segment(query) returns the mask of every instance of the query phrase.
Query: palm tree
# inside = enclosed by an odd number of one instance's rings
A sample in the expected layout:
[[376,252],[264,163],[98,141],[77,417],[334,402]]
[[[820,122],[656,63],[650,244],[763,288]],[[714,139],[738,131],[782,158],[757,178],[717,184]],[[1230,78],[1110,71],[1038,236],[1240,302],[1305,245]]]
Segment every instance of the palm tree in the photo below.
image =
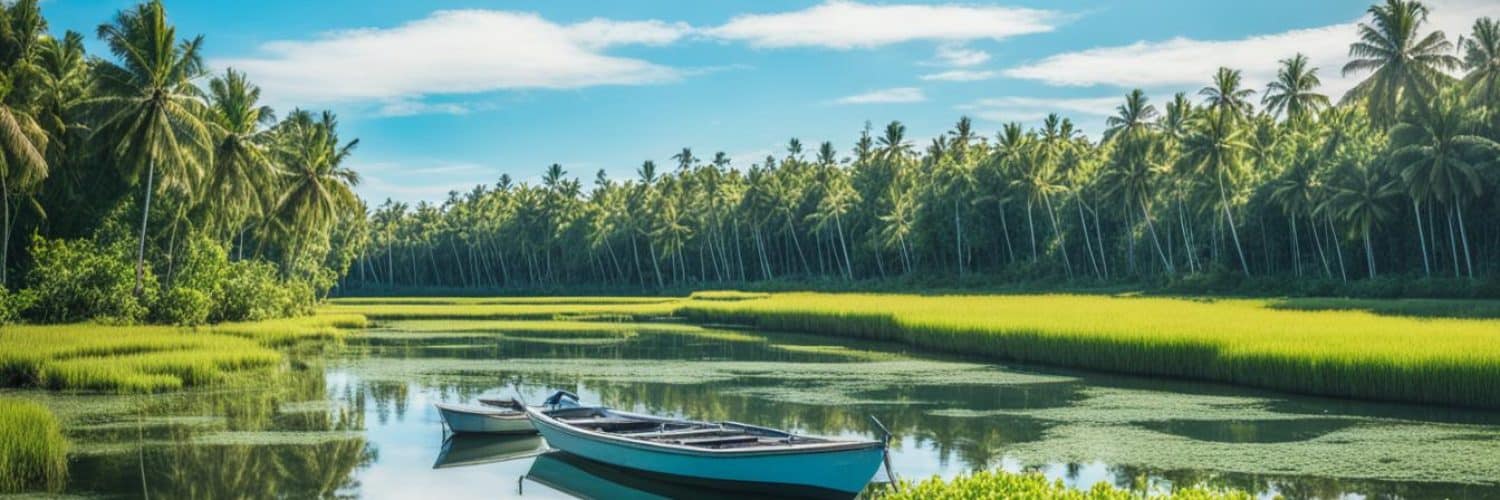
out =
[[1229,121],[1222,119],[1199,120],[1199,124],[1184,140],[1182,145],[1183,155],[1182,161],[1201,176],[1213,178],[1218,188],[1220,205],[1234,240],[1235,247],[1244,275],[1249,276],[1248,262],[1245,258],[1231,210],[1228,187],[1241,165],[1241,154],[1248,147],[1241,138],[1242,131]]
[[1242,74],[1240,70],[1236,70],[1221,66],[1216,72],[1213,78],[1213,84],[1200,89],[1199,95],[1204,96],[1209,109],[1218,113],[1220,121],[1227,117],[1237,120],[1250,114],[1253,109],[1249,99],[1256,92],[1251,89],[1241,88]]
[[1483,193],[1483,180],[1478,159],[1500,151],[1500,144],[1477,134],[1473,111],[1465,105],[1462,95],[1451,91],[1442,94],[1429,105],[1413,106],[1391,132],[1392,160],[1415,200],[1435,199],[1451,208],[1449,230],[1451,243],[1453,239],[1452,216],[1457,218],[1458,232],[1461,237],[1464,259],[1469,276],[1473,276],[1472,260],[1464,225],[1463,206],[1469,199]]
[[[361,181],[358,172],[342,164],[358,144],[358,139],[341,144],[334,115],[326,110],[317,120],[306,110],[294,110],[285,121],[273,129],[279,141],[278,156],[287,171],[282,191],[275,205],[275,211],[284,229],[290,232],[321,232],[343,211],[358,208],[358,199],[351,189]],[[300,247],[291,257],[293,262],[299,257]]]
[[205,104],[202,94],[192,81],[204,75],[200,52],[202,36],[178,42],[174,26],[167,24],[165,9],[160,0],[153,0],[117,14],[113,23],[99,26],[98,33],[116,59],[96,65],[98,95],[85,102],[103,115],[94,135],[109,144],[109,152],[136,180],[145,169],[144,194],[136,264],[135,294],[142,293],[146,237],[152,193],[158,190],[186,193],[197,181],[212,149],[210,132],[204,122]]
[[265,127],[275,121],[270,107],[258,105],[260,89],[247,81],[244,74],[230,69],[221,77],[210,81],[210,124],[216,135],[213,158],[213,166],[208,175],[207,192],[213,194],[209,206],[219,214],[228,228],[238,229],[246,217],[254,213],[267,211],[270,201],[264,197],[266,187],[272,185],[280,171],[273,163],[266,144],[268,133]]
[[1475,102],[1493,106],[1500,104],[1500,23],[1488,17],[1477,19],[1469,36],[1462,39],[1460,49],[1464,52],[1463,65],[1468,72],[1463,81],[1470,92],[1470,98]]
[[1360,41],[1350,44],[1349,55],[1354,59],[1345,64],[1342,71],[1345,76],[1370,71],[1371,75],[1344,95],[1343,102],[1365,101],[1371,118],[1377,125],[1385,126],[1396,119],[1407,96],[1418,100],[1434,95],[1439,84],[1449,79],[1444,72],[1456,69],[1460,61],[1451,54],[1452,46],[1441,31],[1434,31],[1423,36],[1418,33],[1428,14],[1428,8],[1416,0],[1387,0],[1369,8],[1370,22],[1360,22],[1358,29]]
[[37,38],[46,30],[35,0],[25,0],[8,7],[0,4],[0,22],[7,24],[0,32],[0,77],[0,195],[3,206],[3,242],[0,247],[0,276],[0,286],[6,285],[10,239],[19,206],[14,206],[39,186],[49,173],[47,157],[48,141],[47,133],[35,118],[35,104],[28,96],[29,87],[39,82],[36,75],[40,73],[35,63]]
[[1127,94],[1124,103],[1116,108],[1116,114],[1106,119],[1106,130],[1103,137],[1105,142],[1111,141],[1122,133],[1127,135],[1140,133],[1152,127],[1158,116],[1158,112],[1156,108],[1148,103],[1149,100],[1141,89],[1137,88]]
[[1328,97],[1314,90],[1322,84],[1317,74],[1317,68],[1309,67],[1309,61],[1305,55],[1298,53],[1293,58],[1281,60],[1282,67],[1278,71],[1276,80],[1268,84],[1262,102],[1272,113],[1285,116],[1290,120],[1300,120],[1311,116],[1331,105]]
[[1335,189],[1335,194],[1326,201],[1334,212],[1356,229],[1365,247],[1367,270],[1370,278],[1377,277],[1374,249],[1371,240],[1371,232],[1374,227],[1390,218],[1391,212],[1389,202],[1401,194],[1394,181],[1386,179],[1380,172],[1373,168],[1359,168],[1355,167]]

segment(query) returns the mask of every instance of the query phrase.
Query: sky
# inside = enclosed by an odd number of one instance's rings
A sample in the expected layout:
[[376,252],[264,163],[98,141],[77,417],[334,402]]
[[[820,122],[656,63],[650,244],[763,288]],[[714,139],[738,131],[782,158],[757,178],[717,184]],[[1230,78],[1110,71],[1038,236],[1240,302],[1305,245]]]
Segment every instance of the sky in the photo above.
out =
[[[362,141],[350,162],[364,177],[356,191],[369,202],[439,200],[508,174],[518,181],[535,182],[548,164],[559,163],[572,175],[589,180],[601,169],[614,178],[629,177],[644,159],[671,166],[670,156],[686,146],[705,159],[722,150],[742,169],[770,154],[783,155],[789,138],[800,138],[810,152],[825,139],[847,154],[867,122],[879,132],[889,120],[902,120],[913,143],[921,146],[967,115],[986,136],[1010,121],[1034,126],[1049,112],[1059,112],[1097,138],[1104,121],[1132,88],[1143,88],[1158,107],[1178,91],[1197,92],[1220,65],[1243,70],[1248,86],[1262,91],[1282,59],[1304,52],[1319,69],[1326,93],[1336,98],[1364,76],[1339,74],[1369,0],[1265,0],[1250,2],[1186,0],[1031,0],[936,2],[742,0],[540,1],[259,0],[252,2],[166,0],[169,18],[181,36],[204,34],[206,61],[215,74],[234,67],[262,86],[264,101],[282,113],[297,107],[338,112],[344,136]],[[133,0],[47,0],[42,6],[54,32],[74,29],[88,36],[90,53],[105,54],[95,30]],[[1500,0],[1430,0],[1429,29],[1443,29],[1453,41],[1482,16],[1500,17]]]

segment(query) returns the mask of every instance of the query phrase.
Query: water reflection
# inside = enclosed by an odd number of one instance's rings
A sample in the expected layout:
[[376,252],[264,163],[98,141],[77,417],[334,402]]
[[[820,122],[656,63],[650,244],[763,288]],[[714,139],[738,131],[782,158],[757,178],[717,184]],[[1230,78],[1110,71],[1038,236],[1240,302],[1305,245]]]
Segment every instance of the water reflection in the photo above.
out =
[[[1083,489],[1101,481],[1129,489],[1160,491],[1187,484],[1231,487],[1290,498],[1367,498],[1500,497],[1495,448],[1500,441],[1500,418],[1494,413],[1321,400],[1187,382],[964,363],[960,359],[909,355],[897,346],[805,336],[687,329],[675,324],[671,329],[587,332],[375,333],[330,351],[306,353],[287,368],[239,384],[146,398],[87,414],[67,430],[78,451],[73,455],[68,493],[173,498],[357,497],[374,498],[450,497],[605,498],[726,497],[561,455],[531,456],[543,450],[540,439],[444,435],[432,401],[470,403],[483,396],[523,396],[534,401],[559,388],[623,409],[709,420],[733,420],[821,435],[874,437],[868,416],[878,416],[893,432],[892,456],[897,473],[913,479],[991,468],[1037,471]],[[1167,447],[1163,454],[1120,452],[1121,447]],[[1388,454],[1406,462],[1393,465],[1378,462]]]

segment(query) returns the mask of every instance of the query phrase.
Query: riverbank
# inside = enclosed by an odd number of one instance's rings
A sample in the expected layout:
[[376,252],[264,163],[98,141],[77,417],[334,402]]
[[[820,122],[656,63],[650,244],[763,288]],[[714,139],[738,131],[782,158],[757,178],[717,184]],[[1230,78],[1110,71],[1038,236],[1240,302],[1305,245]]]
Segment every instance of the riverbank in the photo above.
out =
[[1325,303],[1322,309],[1299,310],[1273,300],[1216,300],[1068,295],[952,296],[786,293],[747,301],[685,301],[676,313],[694,322],[747,324],[760,328],[894,341],[934,351],[1120,373],[1202,380],[1321,396],[1500,409],[1500,321],[1413,317],[1443,309],[1441,301],[1410,308],[1369,306],[1380,313],[1358,309],[1375,301]]

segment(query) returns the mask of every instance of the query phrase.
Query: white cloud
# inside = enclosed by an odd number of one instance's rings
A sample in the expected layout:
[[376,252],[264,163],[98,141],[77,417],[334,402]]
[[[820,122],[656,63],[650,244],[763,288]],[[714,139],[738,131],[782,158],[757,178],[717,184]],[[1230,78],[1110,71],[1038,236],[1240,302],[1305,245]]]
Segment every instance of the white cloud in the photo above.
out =
[[941,65],[953,67],[969,67],[983,64],[989,60],[990,56],[987,52],[980,50],[959,46],[945,44],[938,47],[936,53],[937,63]]
[[[1356,25],[1363,18],[1344,23],[1230,40],[1199,40],[1179,37],[1163,41],[1141,41],[1122,46],[1102,47],[1055,55],[1005,70],[1004,76],[1040,81],[1055,86],[1083,86],[1106,85],[1124,88],[1189,89],[1205,85],[1219,66],[1243,70],[1246,86],[1259,90],[1274,77],[1281,60],[1300,52],[1308,56],[1324,83],[1323,92],[1337,98],[1364,78],[1364,74],[1341,76],[1341,67],[1348,59],[1348,47],[1357,37]],[[1423,30],[1442,29],[1451,41],[1468,32],[1474,19],[1484,16],[1500,16],[1500,3],[1484,0],[1435,0],[1428,3],[1432,14]]]
[[961,82],[987,80],[992,79],[999,75],[999,71],[987,70],[969,70],[960,69],[922,75],[920,79],[926,81],[938,81]]
[[873,91],[844,97],[834,101],[840,104],[873,104],[896,103],[913,103],[926,101],[926,97],[921,89],[913,87],[901,87]]
[[1052,31],[1064,16],[1052,11],[1001,6],[933,5],[871,5],[845,0],[830,0],[822,4],[802,10],[782,13],[740,15],[721,26],[705,30],[708,36],[729,40],[746,41],[754,46],[771,48],[794,47],[823,47],[837,49],[869,48],[915,40],[960,41],[982,39],[999,40],[1019,35]]
[[1027,122],[1039,120],[1054,112],[1063,116],[1084,115],[1103,117],[1113,114],[1115,108],[1123,102],[1123,96],[1111,97],[1065,98],[1045,98],[1014,96],[981,99],[967,105],[959,106],[960,110],[970,112],[982,119],[995,122]]
[[360,162],[353,167],[362,173],[362,183],[355,189],[361,197],[372,203],[378,203],[388,198],[409,203],[425,200],[431,201],[445,199],[449,191],[469,192],[476,184],[492,184],[497,177],[499,169],[489,166],[471,163],[459,163],[440,161],[420,161],[412,163],[380,162]]
[[419,97],[437,94],[465,94],[507,89],[564,89],[603,85],[631,85],[674,81],[682,75],[678,70],[639,59],[613,56],[600,52],[605,48],[628,44],[662,45],[679,39],[691,31],[686,25],[651,21],[617,21],[594,19],[571,25],[558,25],[535,14],[487,10],[436,11],[427,17],[390,28],[371,28],[332,32],[311,40],[281,40],[261,45],[258,55],[214,61],[214,65],[234,67],[247,72],[264,88],[269,100],[302,104],[371,100],[396,104],[388,107],[390,112],[456,111],[450,105],[423,109]]
[[431,103],[416,99],[403,97],[389,100],[381,103],[376,111],[377,116],[396,117],[429,114],[438,114],[461,115],[467,114],[473,110],[468,105],[456,103]]

